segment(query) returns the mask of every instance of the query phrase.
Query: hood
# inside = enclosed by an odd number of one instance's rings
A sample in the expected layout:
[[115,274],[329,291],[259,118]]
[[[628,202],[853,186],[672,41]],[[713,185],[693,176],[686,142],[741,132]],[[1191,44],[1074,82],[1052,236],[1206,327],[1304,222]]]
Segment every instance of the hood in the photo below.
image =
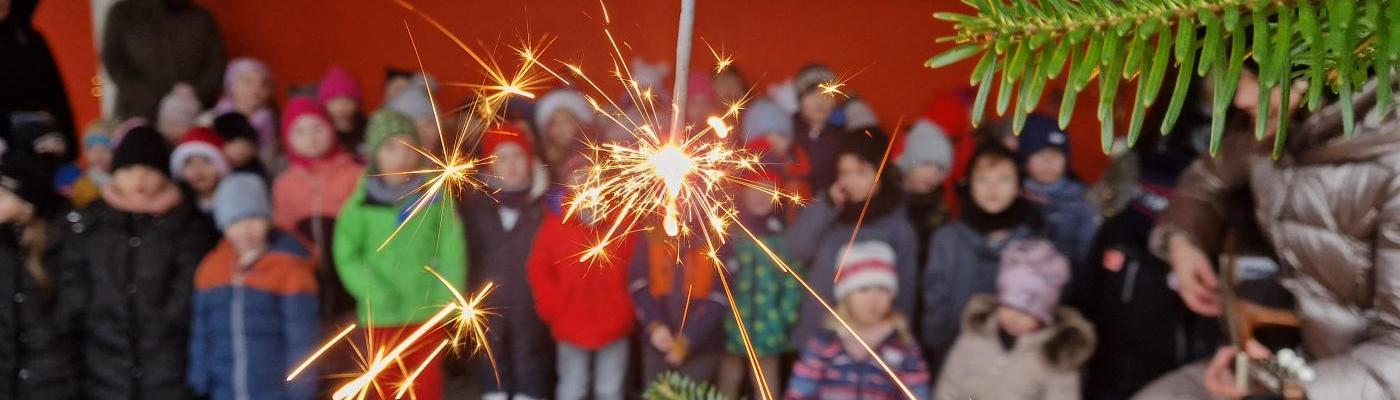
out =
[[[1033,341],[1039,344],[1048,364],[1058,369],[1077,369],[1085,363],[1094,352],[1096,337],[1092,324],[1077,311],[1071,308],[1061,306],[1054,311],[1055,324],[1019,339]],[[964,332],[983,336],[996,337],[998,327],[994,316],[998,305],[996,297],[991,294],[979,294],[970,299],[963,316],[962,324]]]
[[1320,164],[1364,161],[1400,151],[1400,121],[1400,105],[1383,114],[1377,107],[1376,80],[1371,80],[1353,99],[1353,108],[1357,118],[1354,137],[1347,139],[1342,136],[1343,121],[1340,102],[1334,102],[1306,116],[1298,127],[1298,135],[1289,138],[1289,147],[1297,150],[1298,162],[1304,164]]

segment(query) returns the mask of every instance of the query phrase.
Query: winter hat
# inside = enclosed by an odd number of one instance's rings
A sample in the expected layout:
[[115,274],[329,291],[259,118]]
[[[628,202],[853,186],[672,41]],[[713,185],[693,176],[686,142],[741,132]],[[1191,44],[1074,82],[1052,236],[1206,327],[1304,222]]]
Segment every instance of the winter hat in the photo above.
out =
[[389,109],[383,109],[372,114],[367,123],[365,141],[368,154],[374,155],[385,141],[397,137],[403,137],[416,138],[416,128],[413,122],[405,115]]
[[96,147],[102,147],[111,148],[113,144],[113,139],[104,132],[86,132],[83,137],[83,148],[86,149]]
[[760,135],[774,134],[791,139],[794,132],[792,115],[782,110],[779,105],[768,99],[760,99],[752,103],[743,114],[742,127],[745,139],[752,140]]
[[837,125],[850,129],[869,126],[874,126],[879,124],[879,120],[874,111],[866,102],[858,98],[851,98],[839,107],[833,114],[833,120],[839,115],[843,121]]
[[210,128],[196,127],[186,133],[179,144],[173,150],[170,157],[171,176],[179,177],[186,164],[192,157],[200,156],[210,160],[222,176],[229,172],[230,167],[222,151],[224,140]]
[[1041,115],[1033,114],[1028,116],[1019,138],[1018,155],[1022,161],[1039,151],[1047,149],[1055,149],[1061,151],[1067,158],[1070,154],[1069,141],[1069,135],[1059,128],[1058,124],[1054,119]]
[[10,192],[33,206],[36,216],[43,217],[49,216],[51,212],[57,210],[61,200],[51,181],[41,172],[42,168],[35,163],[8,162],[0,165],[0,188]]
[[363,101],[361,89],[351,74],[343,68],[336,66],[332,66],[326,72],[322,78],[317,89],[317,95],[318,103],[324,105],[332,99],[339,97],[347,97],[353,99],[358,105]]
[[213,128],[226,143],[238,140],[246,140],[255,143],[259,142],[256,129],[249,122],[247,118],[240,113],[230,112],[216,117],[213,121]]
[[941,127],[926,119],[919,119],[914,124],[900,143],[901,147],[894,152],[898,154],[896,161],[897,166],[903,170],[909,170],[921,164],[933,164],[941,168],[945,171],[949,171],[952,161],[952,151],[951,144]]
[[112,147],[118,124],[112,120],[101,119],[90,122],[83,131],[82,142],[83,148],[88,148],[94,146]]
[[528,123],[534,123],[535,104],[532,100],[523,96],[512,96],[507,99],[503,112],[504,118],[509,121],[522,120],[530,121]]
[[1017,240],[1007,245],[1002,251],[1001,260],[997,282],[997,294],[1000,305],[1023,311],[1048,325],[1054,322],[1053,313],[1059,302],[1062,287],[1069,280],[1069,268],[1067,259],[1056,250],[1051,242],[1041,239]]
[[543,130],[554,113],[561,110],[570,112],[584,124],[591,124],[594,119],[592,108],[582,94],[576,91],[565,88],[551,90],[536,102],[534,118],[537,129]]
[[793,79],[793,86],[796,90],[796,94],[800,97],[805,91],[812,87],[835,80],[836,76],[835,72],[828,66],[821,64],[810,64],[800,69]]
[[426,76],[421,73],[416,73],[411,79],[410,86],[402,90],[384,104],[383,108],[395,111],[411,118],[433,118],[434,114],[433,104],[429,96],[429,89],[436,90],[437,82],[430,77],[426,77],[427,87],[422,84]]
[[712,79],[709,73],[701,71],[691,71],[688,77],[687,92],[687,97],[698,97],[710,99],[717,99],[718,95],[714,88]]
[[284,111],[283,115],[281,131],[285,137],[290,134],[294,123],[302,116],[311,116],[320,120],[328,126],[331,126],[331,122],[322,109],[313,99],[307,96],[300,96],[290,99]]
[[213,199],[213,214],[216,225],[221,231],[242,220],[252,218],[258,218],[271,219],[271,208],[266,185],[260,176],[249,173],[239,173],[224,178],[216,188]]
[[868,287],[879,287],[887,289],[893,294],[897,294],[898,284],[898,279],[895,267],[895,251],[890,245],[884,242],[871,240],[852,243],[844,248],[844,261],[838,266],[839,276],[834,286],[834,297],[839,300],[849,294]]
[[260,73],[265,76],[270,77],[272,72],[269,67],[260,60],[252,57],[239,57],[229,62],[224,77],[224,88],[227,90],[232,87],[238,76],[246,73],[253,72]]
[[158,121],[180,122],[192,126],[202,107],[198,98],[193,88],[187,85],[177,85],[161,99],[157,116]]
[[146,126],[139,126],[129,131],[120,141],[114,152],[112,168],[114,172],[130,166],[146,166],[162,172],[168,171],[168,163],[170,159],[170,151],[164,138],[153,128]]
[[494,155],[499,146],[505,144],[514,144],[520,147],[529,161],[533,161],[534,150],[529,137],[520,130],[514,126],[509,124],[504,124],[498,128],[487,130],[482,139],[482,155],[487,156]]

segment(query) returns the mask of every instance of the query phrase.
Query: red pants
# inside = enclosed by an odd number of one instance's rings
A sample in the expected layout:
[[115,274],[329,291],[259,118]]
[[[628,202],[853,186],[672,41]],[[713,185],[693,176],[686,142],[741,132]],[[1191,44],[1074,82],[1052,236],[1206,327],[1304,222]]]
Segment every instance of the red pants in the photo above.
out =
[[[372,395],[391,400],[405,378],[416,370],[446,336],[442,329],[437,329],[420,337],[414,345],[401,355],[402,367],[397,363],[392,364],[381,372],[374,380],[382,390],[379,394],[372,390]],[[415,379],[409,391],[403,398],[421,400],[443,400],[443,386],[442,357],[447,355],[445,350],[435,357]],[[376,349],[391,350],[416,330],[421,325],[409,325],[396,327],[368,327],[368,333]]]

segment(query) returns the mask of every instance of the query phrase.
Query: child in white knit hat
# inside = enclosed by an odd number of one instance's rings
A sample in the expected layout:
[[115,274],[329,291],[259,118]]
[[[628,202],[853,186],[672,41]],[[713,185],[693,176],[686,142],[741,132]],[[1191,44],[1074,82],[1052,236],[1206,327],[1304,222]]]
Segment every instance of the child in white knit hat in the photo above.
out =
[[[870,240],[852,243],[845,248],[833,295],[839,300],[836,309],[841,321],[831,318],[824,330],[815,335],[802,347],[784,399],[889,399],[906,398],[911,394],[918,399],[928,399],[929,371],[916,340],[909,332],[902,316],[893,309],[893,301],[899,289],[898,275],[895,268],[895,250],[886,242]],[[898,377],[901,382],[896,383],[842,324],[841,320],[850,327]],[[910,391],[905,392],[899,383]]]
[[1002,252],[996,295],[982,294],[971,298],[963,315],[962,330],[949,355],[935,387],[935,399],[1080,399],[1080,369],[1094,351],[1095,337],[1092,325],[1075,310],[1059,305],[1060,291],[1070,276],[1068,262],[1049,241],[1041,239],[1024,239],[1009,244]]

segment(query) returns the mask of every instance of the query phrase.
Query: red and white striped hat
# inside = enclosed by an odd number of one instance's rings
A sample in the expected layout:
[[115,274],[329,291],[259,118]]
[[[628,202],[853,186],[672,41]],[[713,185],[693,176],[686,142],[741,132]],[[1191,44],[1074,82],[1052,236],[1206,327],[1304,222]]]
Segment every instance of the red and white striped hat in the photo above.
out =
[[853,292],[872,286],[884,288],[895,294],[898,288],[898,279],[895,267],[895,251],[888,243],[871,240],[852,243],[843,249],[843,262],[838,266],[839,278],[835,283],[834,292],[835,298],[840,299]]

